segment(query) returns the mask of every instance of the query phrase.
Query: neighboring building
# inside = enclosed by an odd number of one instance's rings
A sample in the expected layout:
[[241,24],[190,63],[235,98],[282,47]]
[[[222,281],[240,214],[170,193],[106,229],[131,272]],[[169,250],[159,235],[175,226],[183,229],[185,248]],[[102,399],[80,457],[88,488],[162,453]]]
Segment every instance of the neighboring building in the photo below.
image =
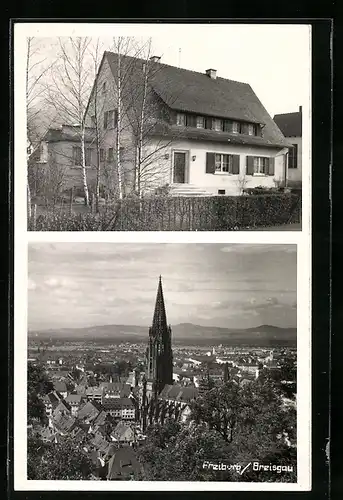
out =
[[293,146],[289,148],[288,163],[288,185],[291,186],[301,183],[302,179],[302,106],[300,106],[299,111],[291,113],[280,114],[274,115],[274,120],[277,125],[285,137],[290,140]]
[[54,381],[53,384],[54,390],[65,399],[67,397],[68,393],[67,387],[65,382],[59,381]]
[[90,423],[94,421],[98,416],[102,410],[102,406],[96,401],[89,401],[79,410],[78,414],[78,418],[79,420],[84,422],[85,423]]
[[[83,186],[81,152],[80,127],[71,125],[64,124],[57,128],[49,128],[40,145],[39,156],[36,160],[36,166],[37,170],[49,166],[56,169],[63,178],[63,187],[65,190],[73,187],[82,190]],[[87,182],[90,186],[96,182],[96,152],[94,134],[93,128],[89,127],[85,133],[85,155]]]
[[135,431],[131,426],[126,424],[126,422],[119,422],[112,433],[111,434],[111,438],[115,441],[122,443],[133,443],[135,439]]
[[43,397],[43,403],[45,407],[47,417],[51,417],[54,410],[59,404],[60,400],[56,394],[53,392],[49,393]]
[[127,384],[128,383],[114,382],[102,382],[99,387],[103,392],[103,400],[114,398],[125,398],[130,397],[131,391],[131,385]]
[[142,468],[132,447],[127,446],[115,450],[114,454],[110,459],[108,463],[108,469],[107,480],[128,480],[132,479],[137,478]]
[[[146,174],[139,180],[142,194],[169,184],[174,195],[240,195],[244,186],[251,188],[258,186],[274,187],[274,181],[285,183],[287,174],[286,155],[291,144],[284,136],[255,94],[249,84],[226,79],[219,76],[214,68],[201,73],[160,63],[160,58],[154,57],[147,61],[121,55],[121,69],[126,75],[126,84],[122,91],[123,108],[127,111],[122,117],[120,141],[124,186],[130,190],[137,178],[134,165],[137,160],[138,129],[137,109],[141,108],[144,85],[144,75],[148,74],[145,112],[143,153],[142,168]],[[118,54],[105,51],[88,105],[87,113],[88,125],[95,124],[95,102],[101,113],[101,130],[104,150],[103,161],[108,158],[115,164],[116,156],[113,149],[115,142],[118,120],[117,80],[118,74]]]
[[86,394],[85,392],[88,401],[95,401],[101,403],[103,398],[103,390],[101,387],[95,386],[93,387],[88,387],[86,390]]
[[171,327],[167,325],[167,321],[162,286],[161,275],[159,280],[157,293],[152,325],[149,329],[149,341],[147,351],[147,381],[152,383],[152,391],[156,394],[160,393],[165,385],[173,383],[173,366],[171,340]]
[[121,419],[127,421],[134,421],[136,418],[136,408],[131,398],[110,398],[103,401],[103,405],[104,411],[108,413],[113,417],[117,419]]
[[69,394],[66,398],[65,400],[71,408],[71,412],[72,416],[76,416],[80,408],[83,404],[85,398],[79,394]]

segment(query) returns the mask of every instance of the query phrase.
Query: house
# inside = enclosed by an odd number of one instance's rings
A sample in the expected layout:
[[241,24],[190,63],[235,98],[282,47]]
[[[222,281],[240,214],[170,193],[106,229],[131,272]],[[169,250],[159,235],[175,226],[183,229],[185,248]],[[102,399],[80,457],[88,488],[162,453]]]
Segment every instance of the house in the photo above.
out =
[[108,469],[107,480],[129,480],[138,476],[141,471],[141,466],[132,447],[121,447],[123,448],[116,449],[113,455],[110,459],[108,463]]
[[122,443],[133,443],[135,439],[135,432],[133,428],[125,422],[120,421],[117,425],[114,430],[111,434],[111,438],[115,441]]
[[59,397],[53,392],[51,392],[43,396],[42,400],[45,407],[47,417],[51,417],[54,410],[58,405],[60,401]]
[[93,387],[89,387],[87,388],[85,393],[88,401],[96,401],[101,403],[102,402],[103,394],[103,390],[101,387],[95,386]]
[[[153,57],[148,61],[121,55],[120,60],[121,71],[126,74],[126,85],[121,87],[121,101],[125,110],[121,117],[119,148],[124,190],[139,189],[142,194],[148,193],[160,187],[169,185],[173,195],[240,195],[245,186],[252,188],[257,186],[274,187],[275,183],[285,183],[287,172],[286,162],[288,149],[293,144],[287,140],[248,84],[221,77],[215,69],[208,69],[202,73],[163,64],[159,57]],[[114,150],[118,128],[118,54],[106,51],[103,56],[86,111],[88,125],[95,124],[102,135],[103,164],[108,159],[115,166],[116,158]],[[145,122],[137,122],[137,109],[144,110]],[[100,119],[96,119],[95,108],[101,111]],[[147,99],[142,101],[143,93]]]
[[277,125],[285,137],[291,141],[292,145],[289,149],[288,164],[288,173],[287,177],[289,186],[300,184],[301,186],[302,178],[302,106],[300,106],[298,111],[296,112],[274,115],[274,120]]
[[[39,156],[35,162],[35,166],[38,171],[44,172],[44,168],[51,167],[63,177],[63,190],[69,189],[72,187],[83,192],[82,162],[80,128],[78,125],[63,124],[61,126],[53,128],[49,128],[40,144],[39,151]],[[96,182],[96,152],[93,128],[88,127],[85,132],[85,157],[87,181],[90,187]]]
[[105,411],[115,418],[120,419],[127,421],[134,421],[136,417],[136,407],[134,403],[131,398],[123,398],[114,398],[104,399],[103,403],[103,407]]
[[70,394],[66,397],[65,402],[68,403],[71,409],[71,415],[76,416],[78,412],[84,401],[84,397],[83,397],[79,394]]
[[68,390],[65,382],[59,381],[54,381],[53,384],[54,389],[62,398],[66,398],[68,394]]
[[98,416],[100,413],[102,409],[101,404],[100,404],[96,401],[89,401],[79,410],[78,415],[78,419],[83,422],[86,423],[90,423],[94,421]]

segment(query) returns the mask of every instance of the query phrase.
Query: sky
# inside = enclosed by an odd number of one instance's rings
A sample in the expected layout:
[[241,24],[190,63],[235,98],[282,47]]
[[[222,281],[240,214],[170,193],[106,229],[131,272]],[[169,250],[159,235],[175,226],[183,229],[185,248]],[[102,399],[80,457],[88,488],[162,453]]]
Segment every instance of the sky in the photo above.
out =
[[235,328],[246,328],[267,324],[283,327],[296,327],[296,245],[233,244],[119,243],[33,243],[29,245],[28,306],[28,329],[34,330],[116,324],[149,326],[152,321],[159,275],[162,279],[168,322],[172,325],[187,322],[199,325]]
[[[310,70],[310,29],[307,25],[243,24],[222,24],[144,25],[107,25],[100,29],[99,25],[81,25],[88,27],[83,30],[73,23],[69,28],[73,36],[84,33],[100,38],[104,49],[109,49],[113,42],[113,36],[134,34],[139,40],[145,40],[151,36],[154,55],[161,56],[161,62],[191,70],[202,72],[210,68],[217,69],[217,76],[249,83],[271,116],[275,114],[297,111],[300,105],[304,107],[309,106]],[[61,36],[65,33],[62,28],[53,23],[54,28],[41,26],[36,34],[39,50],[36,55],[37,58],[50,60],[55,57],[58,50],[57,36],[45,36],[52,33]]]

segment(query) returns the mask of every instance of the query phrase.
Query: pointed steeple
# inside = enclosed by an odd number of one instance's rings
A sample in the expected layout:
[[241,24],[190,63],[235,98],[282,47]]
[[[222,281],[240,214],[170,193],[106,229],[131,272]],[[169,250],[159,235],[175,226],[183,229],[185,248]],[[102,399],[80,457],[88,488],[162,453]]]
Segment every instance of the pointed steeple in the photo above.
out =
[[158,332],[163,331],[163,329],[167,328],[167,321],[164,301],[162,285],[162,279],[160,274],[159,280],[156,299],[152,325],[153,330],[157,333]]

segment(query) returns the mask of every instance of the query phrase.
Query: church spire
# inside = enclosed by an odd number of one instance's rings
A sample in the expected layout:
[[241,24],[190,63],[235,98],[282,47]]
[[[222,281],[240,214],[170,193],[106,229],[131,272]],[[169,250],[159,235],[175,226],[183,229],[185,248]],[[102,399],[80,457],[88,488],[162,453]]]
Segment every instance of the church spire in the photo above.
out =
[[147,351],[147,376],[148,380],[152,381],[155,388],[155,392],[159,393],[166,384],[172,384],[173,380],[173,365],[172,358],[171,335],[171,328],[167,324],[167,320],[164,301],[161,275],[159,279],[152,325],[149,329],[149,341]]
[[152,327],[156,333],[162,331],[167,328],[167,321],[164,301],[162,285],[162,278],[160,274],[159,280],[156,299],[152,325]]

